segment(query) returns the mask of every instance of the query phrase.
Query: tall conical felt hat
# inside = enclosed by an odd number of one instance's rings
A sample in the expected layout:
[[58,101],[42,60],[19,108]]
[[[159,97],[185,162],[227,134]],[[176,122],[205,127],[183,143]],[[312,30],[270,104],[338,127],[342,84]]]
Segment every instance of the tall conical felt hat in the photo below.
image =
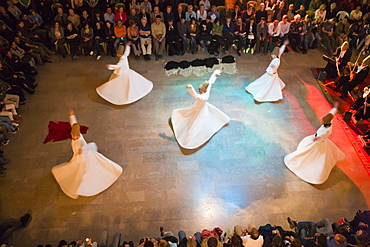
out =
[[273,50],[272,53],[274,55],[279,56],[280,51],[279,47],[276,46]]
[[124,46],[122,45],[120,45],[117,50],[116,53],[120,55],[123,55],[124,53]]
[[70,134],[72,135],[76,135],[79,136],[80,134],[80,125],[77,123],[76,123],[72,125],[71,132]]
[[322,118],[322,120],[324,124],[330,124],[332,119],[333,119],[334,115],[330,113],[328,114]]

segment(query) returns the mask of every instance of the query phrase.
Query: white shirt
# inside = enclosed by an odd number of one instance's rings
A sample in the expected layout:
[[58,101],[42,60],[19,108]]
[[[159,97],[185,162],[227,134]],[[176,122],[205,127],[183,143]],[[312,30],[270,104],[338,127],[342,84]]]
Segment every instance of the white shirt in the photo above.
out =
[[279,24],[280,28],[280,35],[283,36],[286,34],[288,34],[290,29],[290,24],[289,22],[285,23],[282,21],[281,20]]
[[246,247],[262,247],[262,246],[264,242],[263,237],[264,236],[260,235],[257,240],[252,239],[250,236],[251,235],[249,235],[241,237],[243,241],[243,246]]
[[279,25],[277,25],[277,26],[274,31],[274,23],[270,23],[268,27],[268,31],[269,35],[274,36],[272,37],[276,37],[280,35],[281,30],[281,26]]

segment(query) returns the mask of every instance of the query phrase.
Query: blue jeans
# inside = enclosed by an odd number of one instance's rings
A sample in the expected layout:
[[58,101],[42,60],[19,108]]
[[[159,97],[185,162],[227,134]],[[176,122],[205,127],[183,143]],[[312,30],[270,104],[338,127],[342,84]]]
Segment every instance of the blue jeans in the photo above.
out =
[[[179,241],[180,242],[184,240],[185,238],[186,240],[186,233],[184,231],[180,230],[178,233]],[[196,232],[194,235],[196,239],[196,240],[200,245],[201,243],[201,234],[200,232]]]
[[3,122],[0,122],[0,126],[4,126],[10,131],[14,131],[15,129],[15,128],[12,124],[9,118],[4,116],[0,116],[0,120]]
[[104,42],[104,39],[102,38],[98,38],[100,39],[94,39],[94,43],[93,48],[94,52],[98,55],[101,55],[102,53],[102,48],[100,44],[100,43]]
[[114,42],[114,46],[115,50],[117,50],[120,43],[123,42],[124,46],[126,43],[126,39],[122,37],[123,38],[116,38],[116,40]]
[[179,37],[182,41],[182,51],[185,52],[189,46],[189,45],[188,41],[187,36],[181,35],[179,35]]

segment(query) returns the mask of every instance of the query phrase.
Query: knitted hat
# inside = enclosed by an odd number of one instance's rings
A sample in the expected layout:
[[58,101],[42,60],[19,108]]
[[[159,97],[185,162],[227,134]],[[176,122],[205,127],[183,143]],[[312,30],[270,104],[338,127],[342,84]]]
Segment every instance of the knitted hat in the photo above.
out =
[[330,113],[328,114],[322,118],[323,123],[326,124],[330,124],[334,116],[334,115]]
[[72,125],[71,131],[71,135],[78,135],[79,137],[80,133],[80,125],[76,123]]

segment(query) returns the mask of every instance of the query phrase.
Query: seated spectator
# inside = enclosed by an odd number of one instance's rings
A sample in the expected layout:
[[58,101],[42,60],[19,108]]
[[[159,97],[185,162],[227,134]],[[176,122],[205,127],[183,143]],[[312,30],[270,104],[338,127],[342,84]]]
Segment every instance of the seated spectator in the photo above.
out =
[[234,10],[237,5],[239,9],[242,13],[243,12],[246,10],[246,3],[245,5],[244,1],[238,0],[236,0],[234,4]]
[[110,53],[113,58],[114,56],[115,58],[116,54],[114,46],[114,43],[116,38],[114,32],[114,27],[112,22],[106,20],[104,28],[105,34],[105,41],[107,44],[107,52],[109,55]]
[[261,1],[259,8],[258,12],[257,10],[255,15],[256,17],[256,23],[260,23],[261,18],[264,17],[266,22],[267,18],[267,11],[265,9],[265,4],[262,2]]
[[54,25],[51,29],[50,31],[51,43],[55,44],[57,53],[61,54],[64,59],[66,56],[66,51],[64,45],[65,42],[64,29],[62,26],[60,26],[58,21],[55,21]]
[[10,49],[9,51],[14,55],[18,56],[21,60],[22,62],[27,63],[36,70],[37,70],[35,61],[30,53],[26,53],[26,51],[18,46],[17,45],[14,41],[12,42],[11,43]]
[[301,37],[301,40],[300,47],[302,47],[304,55],[305,54],[308,52],[308,49],[311,49],[315,38],[313,32],[313,22],[312,24],[311,19],[307,14],[302,22],[303,24],[302,32],[300,33]]
[[330,223],[328,219],[324,219],[318,222],[305,221],[299,222],[293,221],[289,216],[287,219],[289,224],[291,228],[296,230],[296,231],[300,237],[301,240],[314,237],[316,233],[329,234],[333,233],[333,230]]
[[359,4],[355,9],[350,12],[349,18],[349,22],[352,23],[356,22],[362,18],[363,14],[361,10],[361,6]]
[[129,24],[131,20],[132,21],[136,23],[138,25],[140,22],[140,18],[137,11],[135,10],[137,9],[131,8],[130,11],[130,13],[128,17],[128,22]]
[[207,10],[205,8],[204,4],[200,4],[199,6],[199,10],[197,12],[197,18],[196,18],[198,22],[200,22],[204,20],[206,20],[207,14]]
[[13,15],[17,21],[19,21],[22,13],[20,9],[16,6],[12,0],[8,0],[7,3],[8,7],[7,11]]
[[347,12],[348,13],[350,13],[354,8],[355,10],[355,6],[353,1],[351,0],[344,0],[339,4],[339,8]]
[[336,234],[334,235],[329,235],[327,238],[327,247],[345,247],[347,246],[347,242],[345,237],[341,234]]
[[96,22],[95,24],[95,28],[93,30],[94,37],[93,49],[94,53],[97,55],[96,58],[98,60],[100,59],[103,52],[102,47],[100,44],[104,42],[105,42],[105,32],[103,27],[102,27],[100,22]]
[[1,20],[13,31],[16,26],[17,21],[16,19],[12,14],[5,10],[6,9],[2,6],[0,6],[0,20]]
[[290,22],[288,22],[288,18],[285,14],[282,18],[282,21],[279,22],[280,30],[280,36],[282,44],[287,38],[288,38],[290,29]]
[[186,22],[184,15],[179,22],[177,24],[178,33],[182,44],[181,51],[180,55],[184,55],[185,52],[189,50],[190,52],[190,49],[188,39],[190,35],[190,27],[188,22]]
[[140,20],[143,18],[145,18],[146,19],[148,24],[150,24],[150,16],[146,11],[145,7],[141,7],[140,10],[139,16]]
[[226,16],[231,16],[233,15],[233,11],[230,7],[230,4],[227,3],[225,6],[225,8],[221,9],[220,15],[220,19],[221,23],[224,23],[226,18]]
[[190,21],[191,18],[196,18],[196,14],[193,10],[193,6],[191,5],[190,5],[188,6],[188,10],[185,14],[186,21]]
[[148,61],[150,60],[150,56],[152,52],[152,48],[151,31],[151,27],[147,21],[146,17],[141,19],[141,23],[139,26],[139,30],[141,49],[145,60]]
[[141,54],[140,42],[139,37],[139,30],[137,25],[134,21],[130,21],[130,25],[127,29],[127,33],[128,39],[131,43],[131,47],[134,52],[136,59],[140,58]]
[[[108,21],[107,20],[111,22],[111,23],[115,23],[114,17],[115,19],[115,15],[112,11],[112,8],[111,7],[107,7],[106,11],[103,16],[104,22]],[[139,10],[137,10],[136,14],[137,14]]]
[[199,2],[199,6],[202,5],[204,6],[204,10],[205,10],[207,11],[211,9],[211,4],[209,0],[200,0]]
[[[229,50],[230,48],[233,43],[234,35],[234,25],[231,21],[231,17],[227,17],[225,22],[223,25],[223,31],[224,47],[224,51],[226,56],[230,54]],[[248,31],[249,30],[245,31],[248,32]]]
[[141,2],[140,6],[143,7],[144,7],[146,13],[150,14],[152,11],[152,7],[151,3],[147,0],[143,0],[145,1]]
[[181,49],[181,44],[179,38],[177,26],[173,24],[173,20],[169,20],[167,24],[166,25],[166,42],[168,45],[169,46],[168,53],[169,56],[176,55],[180,55]]
[[369,67],[366,63],[367,58],[366,60],[365,58],[360,65],[356,66],[353,64],[349,62],[349,66],[354,66],[354,67],[353,71],[352,69],[349,75],[342,76],[338,81],[334,90],[340,93],[340,98],[344,98],[348,96],[348,92],[350,92],[358,85],[363,82],[368,75],[369,73]]
[[349,14],[345,11],[341,10],[340,12],[339,10],[336,16],[337,20],[340,21],[344,19],[345,17],[349,18]]
[[260,53],[262,47],[262,52],[263,52],[265,56],[267,54],[268,36],[268,27],[266,23],[265,17],[262,17],[260,21],[257,25],[256,36],[256,53]]
[[273,20],[283,20],[281,19],[285,16],[286,12],[285,7],[285,2],[283,1],[279,2],[278,3],[275,7],[274,9]]
[[[223,24],[222,24],[220,19],[218,18],[217,17],[213,23],[212,30],[212,37],[215,44],[214,43],[215,49],[214,53],[216,56],[219,54],[219,50],[221,46],[222,48],[224,44],[223,39]],[[244,26],[245,28],[245,25]]]
[[286,15],[288,16],[288,20],[291,21],[293,20],[295,15],[294,6],[295,5],[291,4],[288,6],[288,9]]
[[256,43],[257,27],[256,23],[254,18],[251,18],[247,24],[246,29],[246,53],[251,52],[251,54],[254,54],[254,47]]
[[[199,25],[199,28],[197,36],[198,41],[202,49],[206,48],[212,41],[212,34],[211,36],[213,26],[211,21],[211,17],[209,16],[208,15],[205,21],[201,21]],[[190,29],[192,30],[192,22],[190,25]]]
[[163,54],[166,42],[164,41],[166,41],[165,36],[166,38],[166,28],[165,24],[161,21],[161,16],[159,15],[157,15],[155,19],[155,22],[151,24],[151,33],[153,38],[154,50],[155,57],[158,62],[159,58],[162,58],[162,54]]
[[118,21],[121,20],[122,24],[127,24],[127,22],[128,18],[123,6],[120,6],[118,10],[115,14],[114,20],[117,25],[118,25]]
[[348,32],[348,36],[350,41],[350,49],[356,49],[357,45],[357,42],[359,42],[364,38],[365,34],[365,30],[363,25],[363,21],[364,20],[360,19],[352,24],[351,24]]
[[334,55],[334,59],[325,59],[325,55],[324,57],[324,61],[325,60],[328,62],[324,70],[327,74],[327,78],[329,79],[333,79],[337,77],[339,75],[338,72],[342,74],[343,70],[350,60],[352,55],[352,51],[349,49],[349,45],[348,42],[344,42],[340,47],[338,47]]
[[59,23],[61,27],[65,28],[66,27],[68,22],[68,18],[67,14],[63,13],[63,9],[61,8],[57,8],[57,14],[54,18],[54,21]]
[[334,2],[330,4],[329,9],[327,9],[326,15],[326,19],[329,19],[336,18],[337,12],[338,14],[337,4]]
[[125,45],[126,41],[127,30],[126,27],[120,19],[119,21],[118,19],[117,24],[114,28],[114,34],[116,38],[114,44],[114,49],[117,50],[120,43],[124,43],[122,44]]
[[290,24],[289,38],[290,44],[292,48],[295,52],[300,52],[300,47],[301,39],[300,35],[303,29],[303,22],[302,24],[300,15],[296,15],[295,14],[294,19]]
[[316,20],[319,16],[322,17],[323,21],[327,20],[326,19],[326,4],[321,4],[319,8],[315,11],[315,18]]
[[249,234],[244,237],[242,237],[244,247],[262,247],[262,246],[264,242],[263,236],[262,236],[254,225],[250,225],[248,228],[250,229]]
[[70,50],[72,58],[73,59],[75,60],[78,59],[78,55],[79,37],[77,28],[73,26],[72,22],[69,22],[67,25],[66,29],[63,31],[65,31],[65,35],[66,43],[70,46]]
[[348,36],[350,28],[350,25],[348,21],[348,19],[347,17],[337,23],[336,24],[336,30],[335,28],[337,38],[337,42],[338,44],[342,44],[344,41],[348,41]]
[[87,10],[83,10],[81,14],[81,19],[80,23],[91,23],[91,17],[88,13]]
[[9,118],[12,123],[16,120],[14,119],[18,117],[18,114],[16,110],[16,105],[18,105],[19,97],[17,97],[14,102],[11,98],[15,95],[8,94],[8,93],[11,88],[9,84],[1,80],[0,81],[0,116],[5,116]]
[[217,12],[217,7],[214,5],[212,5],[211,10],[207,15],[209,17],[211,17],[211,23],[212,21],[213,23],[216,18],[220,18],[220,15],[218,11]]
[[30,222],[32,218],[30,214],[27,213],[19,219],[13,219],[13,218],[6,220],[2,223],[0,225],[0,230],[1,228],[0,235],[0,242],[2,243],[10,237],[12,233],[22,227],[27,227]]
[[311,0],[309,4],[309,8],[308,10],[312,11],[316,11],[318,8],[319,10],[319,8],[321,4],[321,0]]
[[[200,26],[199,28],[196,21],[193,17],[190,22],[189,24],[190,34],[189,32],[189,37],[191,41],[190,46],[191,53],[194,54],[194,53],[197,49],[198,31],[199,33]],[[208,21],[203,21],[206,22]]]
[[157,6],[153,8],[153,12],[151,13],[150,14],[150,23],[154,23],[157,15],[160,15],[161,16],[161,20],[163,23],[163,13],[159,11],[159,7]]
[[6,50],[4,61],[5,59],[6,64],[10,66],[14,71],[21,72],[28,76],[38,75],[36,74],[38,74],[37,70],[33,67],[31,67],[29,63],[21,61],[21,59],[16,55],[12,54],[10,50],[8,50],[7,52]]
[[212,237],[213,236],[205,238],[204,238],[201,243],[201,247],[223,247],[223,245],[216,237]]
[[274,47],[280,43],[280,35],[281,27],[278,20],[273,21],[275,22],[270,23],[268,29],[268,33],[270,40],[270,44],[272,44],[272,47],[268,49],[271,51],[272,51]]
[[181,247],[201,247],[201,234],[200,232],[196,232],[193,236],[186,237],[186,233],[182,230],[178,232],[179,242],[178,246]]
[[31,22],[29,19],[28,15],[24,14],[23,13],[21,20],[22,21],[24,22],[24,26],[27,31],[31,37],[32,40],[39,42],[41,42],[48,46],[51,44],[48,41],[47,29],[42,28],[36,23]]
[[242,17],[242,21],[247,24],[252,17],[254,18],[255,14],[254,12],[254,8],[253,5],[249,5],[246,11],[244,13],[243,11]]
[[164,15],[163,13],[164,21],[165,23],[169,21],[170,20],[176,21],[175,20],[175,16],[172,10],[172,6],[170,5],[169,4],[166,8]]
[[94,35],[93,30],[88,23],[85,23],[82,28],[80,33],[81,41],[79,45],[79,49],[82,51],[81,53],[86,56],[89,55],[93,56],[92,55],[94,54],[92,50],[93,46],[93,39]]
[[73,26],[79,29],[81,24],[80,21],[81,19],[79,15],[75,14],[74,10],[73,9],[69,9],[69,14],[67,19],[73,24]]
[[17,37],[14,37],[14,42],[17,46],[25,51],[25,53],[31,55],[31,57],[35,60],[37,64],[42,66],[46,64],[43,62],[47,60],[46,53],[47,52],[42,49],[41,49],[35,45],[30,44],[25,42],[21,40],[19,36],[15,36]]
[[300,5],[299,9],[297,11],[296,9],[296,14],[299,14],[303,20],[304,17],[305,19],[306,14],[306,10],[304,5]]
[[49,59],[50,57],[53,53],[44,43],[40,42],[34,41],[28,37],[24,36],[22,32],[18,30],[17,32],[16,30],[16,36],[20,38],[21,41],[26,43],[30,45],[29,46],[34,48],[38,52],[40,52],[41,58],[42,56],[44,62],[51,62]]

